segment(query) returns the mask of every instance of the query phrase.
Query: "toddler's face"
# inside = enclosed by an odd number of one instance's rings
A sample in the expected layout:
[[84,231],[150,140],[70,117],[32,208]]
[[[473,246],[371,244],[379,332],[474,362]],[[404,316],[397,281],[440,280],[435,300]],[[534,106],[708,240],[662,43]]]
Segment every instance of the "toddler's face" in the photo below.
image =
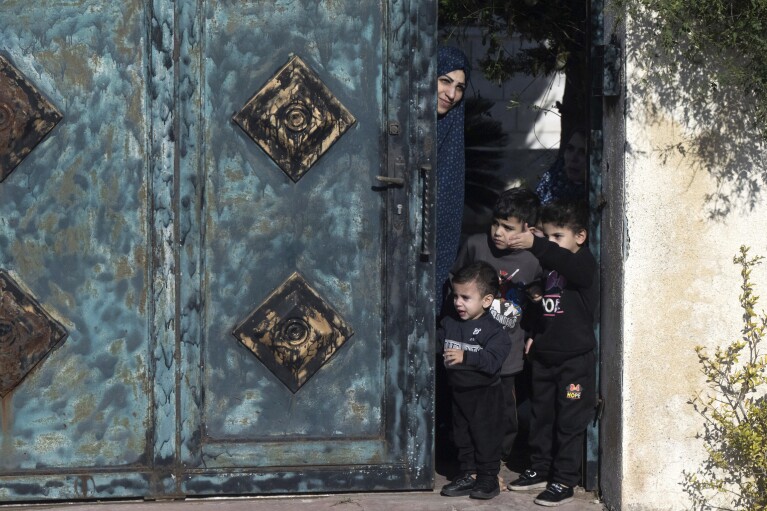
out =
[[493,299],[493,295],[482,296],[475,281],[463,283],[453,283],[453,298],[456,311],[461,319],[465,321],[479,318],[492,303]]
[[491,237],[494,244],[499,250],[507,250],[511,249],[511,238],[515,235],[526,231],[526,225],[515,217],[509,217],[505,219],[499,218],[494,218],[491,227]]

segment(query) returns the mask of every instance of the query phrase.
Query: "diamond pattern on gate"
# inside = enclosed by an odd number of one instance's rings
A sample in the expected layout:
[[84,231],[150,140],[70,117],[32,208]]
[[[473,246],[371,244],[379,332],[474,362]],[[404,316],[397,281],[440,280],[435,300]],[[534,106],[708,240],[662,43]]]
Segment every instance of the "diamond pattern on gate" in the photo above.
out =
[[47,356],[54,347],[65,338],[67,334],[63,327],[57,322],[27,293],[13,280],[7,272],[0,270],[0,398],[5,397],[9,392],[20,384],[31,370]]
[[238,339],[278,378],[295,394],[332,356],[353,334],[351,327],[340,317],[304,279],[299,273],[295,272],[281,285],[233,331],[233,335]]
[[298,57],[294,57],[252,97],[232,119],[262,148],[293,181],[297,182],[312,166],[356,121],[350,112],[339,102],[314,71]]
[[9,60],[0,55],[0,182],[4,181],[23,160],[45,137],[62,118],[62,114],[23,76]]

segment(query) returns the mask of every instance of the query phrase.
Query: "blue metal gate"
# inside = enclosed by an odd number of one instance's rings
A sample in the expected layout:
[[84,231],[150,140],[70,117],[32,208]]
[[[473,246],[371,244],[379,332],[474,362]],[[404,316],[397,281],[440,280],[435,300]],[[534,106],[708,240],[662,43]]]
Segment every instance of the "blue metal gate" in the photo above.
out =
[[22,501],[427,488],[432,485],[432,319],[430,261],[420,251],[434,242],[428,228],[429,163],[433,159],[435,2],[385,1],[102,0],[11,2],[0,5],[0,459],[0,502]]

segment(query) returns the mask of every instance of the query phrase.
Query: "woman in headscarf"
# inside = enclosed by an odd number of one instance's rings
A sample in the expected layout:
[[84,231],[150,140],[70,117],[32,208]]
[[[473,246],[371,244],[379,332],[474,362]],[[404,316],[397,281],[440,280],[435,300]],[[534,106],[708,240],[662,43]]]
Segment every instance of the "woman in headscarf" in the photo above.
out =
[[460,242],[464,197],[465,175],[464,124],[464,104],[463,97],[470,75],[470,64],[464,53],[459,49],[452,47],[440,47],[438,51],[437,158],[436,191],[436,260],[435,264],[436,300],[437,314],[441,312],[443,300],[447,291],[449,271],[456,257]]
[[562,153],[553,166],[542,175],[536,187],[536,191],[543,205],[558,200],[587,200],[586,180],[587,176],[587,139],[586,132],[582,130],[576,130],[570,137]]

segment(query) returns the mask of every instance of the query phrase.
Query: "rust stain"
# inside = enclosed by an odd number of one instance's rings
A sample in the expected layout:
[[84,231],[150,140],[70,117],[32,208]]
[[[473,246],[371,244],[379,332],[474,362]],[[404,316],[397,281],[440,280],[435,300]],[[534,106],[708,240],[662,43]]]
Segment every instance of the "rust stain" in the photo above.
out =
[[12,408],[12,398],[13,394],[11,393],[0,398],[0,430],[2,434],[2,440],[0,443],[0,460],[8,460],[13,459],[12,427],[13,423]]
[[98,67],[98,64],[94,62],[88,62],[84,57],[93,55],[92,48],[84,44],[78,44],[72,45],[64,38],[58,38],[54,40],[58,45],[57,51],[42,51],[37,54],[37,59],[44,64],[45,69],[54,69],[58,70],[58,78],[69,84],[75,85],[83,91],[91,91],[93,88],[93,69]]
[[255,95],[251,97],[241,111],[234,115],[233,119],[275,162],[295,183],[313,166],[313,164],[357,121],[324,84],[316,73],[296,55],[286,64]]
[[87,498],[89,494],[89,483],[95,491],[95,481],[93,477],[89,475],[80,475],[75,477],[74,486],[74,493],[76,497],[83,498]]
[[294,393],[322,366],[354,332],[342,319],[296,271],[235,329],[232,333],[250,350]]
[[88,388],[84,383],[90,374],[90,369],[86,366],[84,366],[82,361],[73,357],[63,357],[57,372],[56,384],[45,388],[43,395],[47,401],[54,401],[59,399],[64,395],[73,389]]
[[[117,22],[114,27],[115,40],[117,44],[117,48],[121,55],[141,63],[143,55],[141,51],[144,47],[136,44],[136,36],[133,31],[136,25],[142,22],[144,3],[139,1],[133,2],[124,1],[119,4],[121,12]],[[135,20],[134,24],[127,22],[129,20]]]
[[[133,248],[133,260],[138,272],[142,272],[143,278],[138,300],[138,308],[139,314],[143,317],[147,312],[147,300],[149,300],[147,285],[149,278],[148,255],[151,249],[150,244],[147,239],[147,242],[138,244]],[[137,221],[144,239],[147,237],[148,219],[149,207],[140,207],[137,216]],[[138,187],[137,200],[139,204],[151,204],[151,200],[148,194],[148,187],[147,180],[143,179],[140,186]],[[146,162],[142,170],[146,171]]]
[[58,254],[73,253],[81,253],[87,250],[91,244],[90,233],[81,226],[74,226],[65,228],[59,229],[54,240],[53,251]]
[[43,97],[36,87],[23,76],[10,61],[0,55],[0,182],[4,181],[21,162],[43,139],[63,117],[53,104]]
[[[141,127],[141,131],[136,134],[140,141],[144,136],[145,108],[144,98],[142,94],[134,93],[127,98],[126,113],[126,118],[130,124],[137,127]],[[143,146],[135,141],[126,137],[124,150],[125,154],[132,154],[135,150],[143,159],[145,152]],[[142,83],[138,76],[132,76],[133,82]]]
[[115,279],[118,280],[129,279],[132,275],[134,270],[133,266],[126,256],[121,256],[115,263]]
[[72,420],[75,423],[83,422],[91,416],[96,408],[95,397],[92,395],[85,395],[77,398],[74,404],[73,409],[74,414]]

